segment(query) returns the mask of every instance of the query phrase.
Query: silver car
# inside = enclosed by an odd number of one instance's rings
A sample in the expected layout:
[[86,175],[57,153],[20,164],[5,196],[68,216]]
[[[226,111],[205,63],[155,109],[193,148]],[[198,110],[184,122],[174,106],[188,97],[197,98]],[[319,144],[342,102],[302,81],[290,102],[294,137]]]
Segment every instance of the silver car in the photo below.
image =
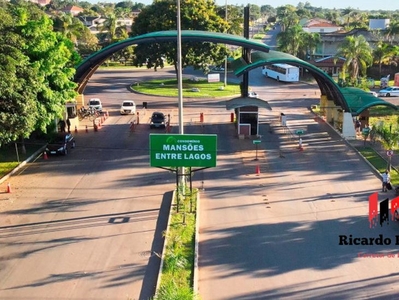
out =
[[395,86],[390,86],[392,87],[387,87],[379,91],[378,94],[379,97],[398,97],[399,95],[399,87]]

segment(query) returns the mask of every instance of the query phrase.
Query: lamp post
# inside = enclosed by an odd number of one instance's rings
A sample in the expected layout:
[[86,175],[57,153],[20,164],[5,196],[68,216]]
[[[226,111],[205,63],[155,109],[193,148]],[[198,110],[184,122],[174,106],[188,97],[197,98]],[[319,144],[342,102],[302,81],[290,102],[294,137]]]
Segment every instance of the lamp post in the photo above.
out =
[[[227,54],[225,58],[224,75],[224,87],[228,86],[227,85],[227,57],[228,59]],[[225,2],[225,20],[227,24],[227,0]],[[227,48],[227,45],[226,46]]]
[[[183,105],[182,82],[182,62],[181,29],[181,19],[180,0],[177,0],[177,66],[178,88],[178,112],[179,134],[184,134],[183,110]],[[178,189],[180,188],[184,196],[185,182],[185,167],[181,167],[177,169],[178,185]],[[179,206],[179,190],[178,195],[177,206]],[[180,209],[177,207],[177,211]]]
[[182,63],[181,36],[181,25],[180,0],[177,0],[177,63],[178,67],[177,69],[178,75],[177,73],[178,81],[178,108],[179,118],[178,116],[179,124],[179,134],[184,134],[183,121],[183,105],[182,84]]

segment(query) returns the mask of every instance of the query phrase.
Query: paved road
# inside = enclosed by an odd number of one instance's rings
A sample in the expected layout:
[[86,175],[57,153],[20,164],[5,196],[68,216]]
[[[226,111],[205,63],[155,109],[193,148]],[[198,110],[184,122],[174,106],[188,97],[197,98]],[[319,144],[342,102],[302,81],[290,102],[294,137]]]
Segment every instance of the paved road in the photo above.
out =
[[[308,85],[285,85],[257,76],[250,73],[250,83],[263,99],[270,101],[274,111],[261,110],[262,149],[259,153],[261,174],[256,176],[252,141],[233,138],[235,128],[230,122],[230,112],[225,110],[224,101],[191,99],[185,102],[185,133],[217,133],[219,152],[218,167],[194,175],[194,184],[199,188],[203,180],[205,190],[201,198],[200,292],[203,299],[322,298],[380,297],[397,293],[395,286],[397,262],[386,258],[380,260],[356,257],[358,252],[396,252],[395,247],[337,246],[337,234],[347,234],[373,236],[381,233],[392,238],[397,228],[393,225],[369,231],[367,217],[367,195],[380,188],[380,182],[349,148],[323,123],[316,123],[306,108],[317,102],[319,92]],[[130,116],[118,116],[117,111],[122,100],[133,98],[126,86],[138,75],[128,72],[118,74],[99,70],[87,86],[86,98],[99,96],[112,114],[98,133],[78,131],[78,147],[68,156],[35,161],[11,179],[13,194],[0,194],[0,299],[146,299],[154,290],[154,272],[159,261],[155,254],[160,248],[160,235],[166,221],[162,216],[175,183],[170,173],[148,168],[148,127],[142,110],[142,125],[133,133],[129,132]],[[172,115],[173,130],[177,130],[176,99],[165,100],[159,97],[135,96],[133,100],[149,102],[148,116],[152,109],[160,109]],[[308,133],[304,137],[305,151],[299,152],[289,130],[281,131],[277,121],[280,112],[287,114],[289,129],[305,128]],[[204,112],[205,124],[199,124],[199,112]],[[152,75],[144,72],[137,76],[143,77]]]
[[[380,180],[349,146],[327,124],[315,121],[307,108],[313,103],[297,92],[284,94],[269,100],[274,112],[264,112],[264,123],[261,127],[262,143],[261,159],[257,162],[253,160],[255,156],[254,146],[250,140],[230,140],[219,136],[220,154],[218,158],[218,167],[205,173],[205,190],[201,196],[199,292],[202,299],[350,299],[396,299],[399,289],[395,283],[398,278],[398,247],[395,243],[399,228],[397,224],[370,229],[368,219],[368,196],[381,188]],[[370,238],[380,235],[391,239],[391,245],[381,246],[339,246],[339,235]],[[297,129],[306,129],[303,138],[304,152],[297,149],[298,141],[289,134]],[[287,114],[289,131],[279,126],[278,112]],[[359,257],[360,253],[368,255],[379,254],[381,258]],[[258,177],[255,173],[257,163],[262,171]],[[378,199],[383,200],[387,195],[380,195]],[[296,84],[294,90],[299,91]]]
[[[110,116],[98,132],[80,130],[76,135],[77,147],[67,157],[50,157],[47,161],[41,158],[30,164],[2,185],[4,190],[7,183],[11,183],[12,194],[0,193],[0,299],[147,299],[153,294],[160,260],[156,253],[162,252],[162,232],[165,228],[167,208],[170,202],[175,180],[170,173],[149,167],[148,152],[148,140],[149,126],[143,124],[133,133],[129,131],[130,116],[120,116],[117,111],[122,100],[131,98],[131,93],[125,88],[132,78],[100,72],[91,81],[88,87],[89,95],[101,96],[106,108],[110,109]],[[157,100],[149,104],[154,107]]]

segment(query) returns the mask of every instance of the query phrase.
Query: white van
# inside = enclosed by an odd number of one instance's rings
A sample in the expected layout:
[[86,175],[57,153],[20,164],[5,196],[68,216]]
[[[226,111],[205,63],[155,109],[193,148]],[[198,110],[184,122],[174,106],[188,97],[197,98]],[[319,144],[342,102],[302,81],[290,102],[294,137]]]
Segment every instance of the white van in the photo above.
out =
[[98,98],[91,98],[88,103],[89,108],[93,108],[97,110],[97,111],[101,113],[102,111],[102,103],[100,99]]

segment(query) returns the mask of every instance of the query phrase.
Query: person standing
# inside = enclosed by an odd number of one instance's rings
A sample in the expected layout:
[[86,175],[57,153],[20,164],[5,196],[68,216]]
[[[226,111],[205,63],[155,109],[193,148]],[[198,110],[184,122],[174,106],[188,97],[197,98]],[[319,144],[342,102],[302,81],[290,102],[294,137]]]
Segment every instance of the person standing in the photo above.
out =
[[382,175],[382,192],[387,192],[387,186],[389,182],[390,184],[390,175],[387,169]]
[[69,117],[68,117],[66,121],[67,129],[68,131],[66,132],[71,133],[70,129],[71,125],[71,123]]
[[359,119],[356,119],[355,124],[355,130],[357,134],[360,134],[361,123]]
[[65,132],[65,130],[66,124],[64,120],[60,120],[58,124],[59,126],[59,131],[61,132]]

